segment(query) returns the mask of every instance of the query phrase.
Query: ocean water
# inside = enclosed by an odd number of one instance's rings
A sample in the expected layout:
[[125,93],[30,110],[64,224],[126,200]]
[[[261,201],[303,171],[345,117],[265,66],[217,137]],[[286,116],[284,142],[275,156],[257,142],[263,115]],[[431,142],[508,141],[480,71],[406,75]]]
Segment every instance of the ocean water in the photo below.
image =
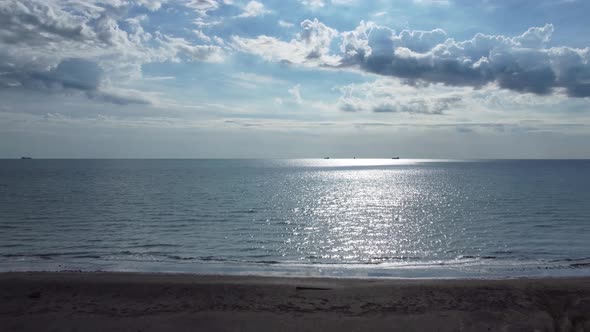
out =
[[569,276],[590,275],[590,160],[538,160],[470,161],[366,159],[294,160],[37,160],[0,160],[0,271],[56,270],[113,271],[135,271],[357,277],[419,277],[438,278],[459,277],[492,278],[532,276]]

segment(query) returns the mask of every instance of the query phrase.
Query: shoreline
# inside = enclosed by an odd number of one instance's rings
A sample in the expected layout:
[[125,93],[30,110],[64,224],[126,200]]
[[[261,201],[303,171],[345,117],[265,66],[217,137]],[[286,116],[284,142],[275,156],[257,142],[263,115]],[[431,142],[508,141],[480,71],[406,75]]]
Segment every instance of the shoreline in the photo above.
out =
[[167,330],[190,331],[196,330],[213,331],[310,331],[314,330],[335,331],[364,330],[413,331],[538,330],[545,331],[579,329],[590,330],[590,277],[563,277],[496,279],[437,279],[285,277],[119,272],[2,272],[0,276],[0,323],[7,331],[56,330],[115,331],[158,331]]
[[183,262],[154,260],[156,261],[104,261],[98,260],[88,261],[40,259],[33,261],[0,261],[0,273],[17,272],[69,272],[152,273],[214,275],[290,277],[312,277],[370,279],[375,278],[400,279],[505,279],[562,277],[590,277],[590,257],[540,261],[507,261],[497,262],[477,257],[469,257],[464,259],[454,259],[432,262],[392,263],[380,263],[376,264],[358,263],[301,263],[268,261],[260,262],[208,262],[196,261]]
[[357,274],[330,274],[296,273],[271,272],[263,273],[258,271],[254,272],[249,271],[241,272],[214,272],[165,270],[161,271],[119,270],[97,270],[66,269],[62,270],[0,270],[0,282],[2,282],[6,276],[13,275],[20,277],[24,275],[30,276],[39,275],[86,275],[90,276],[97,275],[118,275],[122,277],[128,276],[159,277],[169,277],[174,278],[193,277],[206,279],[211,278],[219,278],[230,279],[234,278],[247,279],[274,279],[281,280],[281,279],[293,281],[298,280],[317,280],[336,281],[340,280],[361,282],[366,281],[424,281],[428,282],[445,281],[500,281],[527,280],[531,281],[540,280],[590,280],[590,274],[570,274],[522,275],[509,275],[501,276],[496,274],[489,276],[476,276],[472,275],[460,276],[417,276],[409,277],[404,274],[402,276],[386,274],[369,275]]

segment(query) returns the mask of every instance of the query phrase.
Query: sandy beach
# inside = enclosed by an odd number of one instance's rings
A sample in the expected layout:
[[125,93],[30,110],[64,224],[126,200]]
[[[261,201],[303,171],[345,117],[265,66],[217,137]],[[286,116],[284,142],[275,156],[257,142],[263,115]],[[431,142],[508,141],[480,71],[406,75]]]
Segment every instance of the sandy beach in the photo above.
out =
[[291,331],[584,331],[590,330],[590,278],[552,279],[482,280],[381,280],[292,278],[113,273],[2,273],[0,277],[0,325],[4,331]]

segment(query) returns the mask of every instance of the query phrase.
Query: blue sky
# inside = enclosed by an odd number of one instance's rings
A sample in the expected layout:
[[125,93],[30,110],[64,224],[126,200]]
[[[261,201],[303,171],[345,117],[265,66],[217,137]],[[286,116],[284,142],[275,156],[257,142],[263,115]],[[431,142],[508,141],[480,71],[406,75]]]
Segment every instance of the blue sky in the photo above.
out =
[[590,158],[590,55],[587,18],[590,2],[578,0],[529,1],[519,0],[395,0],[385,1],[337,0],[249,1],[227,0],[104,0],[7,0],[0,2],[0,158],[25,156],[69,158],[251,158],[346,157],[483,158]]

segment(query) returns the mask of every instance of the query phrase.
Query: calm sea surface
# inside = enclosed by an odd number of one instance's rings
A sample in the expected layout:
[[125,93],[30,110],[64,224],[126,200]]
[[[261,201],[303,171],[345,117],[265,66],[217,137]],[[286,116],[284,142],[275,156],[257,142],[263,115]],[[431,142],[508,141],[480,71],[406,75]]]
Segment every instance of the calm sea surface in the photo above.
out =
[[96,270],[299,275],[401,277],[494,277],[590,275],[590,161],[461,161],[362,159],[308,160],[0,160],[0,271],[42,270]]

